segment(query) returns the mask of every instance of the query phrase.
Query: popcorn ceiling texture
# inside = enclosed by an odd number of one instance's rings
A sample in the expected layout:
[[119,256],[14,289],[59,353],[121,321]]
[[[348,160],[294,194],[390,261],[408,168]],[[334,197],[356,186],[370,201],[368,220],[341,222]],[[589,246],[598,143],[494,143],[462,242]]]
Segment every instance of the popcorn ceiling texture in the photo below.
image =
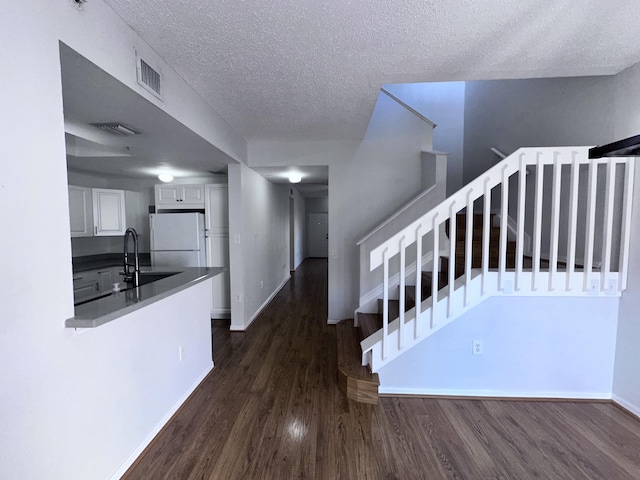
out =
[[165,59],[208,103],[247,139],[357,139],[363,136],[382,83],[545,77],[614,74],[640,60],[640,30],[636,0],[448,0],[171,0],[105,0],[109,5]]

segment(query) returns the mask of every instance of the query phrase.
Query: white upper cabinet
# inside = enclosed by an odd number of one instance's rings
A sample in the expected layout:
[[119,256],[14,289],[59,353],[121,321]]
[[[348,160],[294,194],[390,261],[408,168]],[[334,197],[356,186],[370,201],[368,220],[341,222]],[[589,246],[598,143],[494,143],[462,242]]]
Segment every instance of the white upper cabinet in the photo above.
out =
[[160,185],[155,185],[155,202],[157,210],[168,209],[205,209],[205,204],[204,185],[170,185],[162,184]]
[[71,237],[84,237],[93,236],[93,220],[91,188],[70,185],[68,187]]
[[125,190],[104,189],[92,188],[93,198],[93,211],[94,229],[93,234],[96,236],[112,236],[123,235],[126,229]]

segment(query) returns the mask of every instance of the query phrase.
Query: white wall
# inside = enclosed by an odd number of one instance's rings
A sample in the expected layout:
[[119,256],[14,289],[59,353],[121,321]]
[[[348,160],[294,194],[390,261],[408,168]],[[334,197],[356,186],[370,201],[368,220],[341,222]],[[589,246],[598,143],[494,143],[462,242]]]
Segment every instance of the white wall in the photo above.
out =
[[[631,226],[631,252],[629,266],[628,289],[624,292],[620,302],[614,381],[613,387],[614,399],[640,416],[640,358],[637,353],[640,342],[640,322],[638,314],[640,307],[640,224],[637,220],[640,209],[640,165],[635,164],[635,184],[633,202],[633,220]],[[616,76],[616,102],[615,131],[611,141],[640,134],[640,67],[639,63]]]
[[285,184],[273,184],[251,169],[241,164],[229,165],[229,232],[230,244],[231,326],[231,330],[245,330],[256,317],[260,311],[279,290],[289,278],[289,187]]
[[433,83],[390,84],[383,86],[389,91],[416,110],[437,124],[433,134],[433,150],[448,153],[447,172],[447,196],[453,193],[463,186],[463,156],[464,146],[465,82],[431,82]]
[[[149,310],[144,309],[80,336],[64,326],[64,320],[74,315],[73,302],[67,181],[59,51],[59,39],[135,90],[134,46],[151,57],[154,52],[100,0],[91,0],[80,13],[66,1],[35,0],[29,3],[13,2],[4,5],[0,25],[5,41],[0,43],[0,64],[4,65],[0,81],[0,125],[11,126],[11,134],[3,136],[0,222],[5,232],[18,232],[19,236],[3,235],[0,241],[4,279],[0,293],[0,383],[5,387],[0,399],[0,477],[25,480],[109,478],[159,426],[211,365],[209,337],[209,281]],[[245,144],[168,65],[156,59],[162,65],[168,102],[151,101],[236,158],[244,157]],[[183,340],[187,348],[187,360],[178,365],[177,344]]]
[[[482,303],[380,370],[380,392],[391,393],[449,395],[546,397],[571,398],[611,398],[618,304],[618,298],[492,297]],[[472,355],[472,340],[482,340],[484,353],[480,355]]]

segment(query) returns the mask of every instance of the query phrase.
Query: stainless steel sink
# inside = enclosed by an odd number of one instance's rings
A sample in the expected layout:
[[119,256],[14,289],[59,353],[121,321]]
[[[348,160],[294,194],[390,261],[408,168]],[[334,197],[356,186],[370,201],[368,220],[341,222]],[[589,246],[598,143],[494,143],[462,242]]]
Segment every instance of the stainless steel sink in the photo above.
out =
[[[139,286],[145,285],[157,281],[161,280],[180,273],[182,272],[171,272],[141,271],[139,274]],[[84,300],[74,303],[74,306],[85,304],[97,300],[111,296],[111,295],[133,289],[132,283],[120,281],[121,287],[119,292],[107,292],[101,295]]]

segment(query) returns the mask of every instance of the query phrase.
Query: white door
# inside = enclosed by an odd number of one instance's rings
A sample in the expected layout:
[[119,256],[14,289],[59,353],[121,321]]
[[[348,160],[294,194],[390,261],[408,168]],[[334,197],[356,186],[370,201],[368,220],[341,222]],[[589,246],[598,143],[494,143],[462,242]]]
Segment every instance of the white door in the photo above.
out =
[[309,213],[307,219],[308,245],[308,257],[327,258],[328,256],[328,213]]

